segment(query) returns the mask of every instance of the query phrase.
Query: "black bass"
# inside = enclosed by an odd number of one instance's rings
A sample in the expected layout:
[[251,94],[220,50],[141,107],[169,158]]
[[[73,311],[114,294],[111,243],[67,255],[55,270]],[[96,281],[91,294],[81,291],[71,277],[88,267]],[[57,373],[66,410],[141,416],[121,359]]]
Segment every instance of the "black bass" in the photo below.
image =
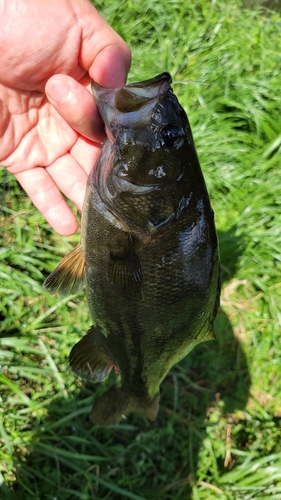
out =
[[159,386],[171,367],[185,357],[196,344],[214,338],[213,325],[219,304],[220,284],[220,268],[216,233],[213,213],[197,156],[188,119],[171,88],[171,78],[168,72],[149,80],[114,89],[103,88],[93,82],[92,87],[97,107],[104,122],[107,136],[98,160],[89,177],[83,210],[81,243],[63,260],[45,282],[45,289],[65,294],[73,293],[86,283],[88,303],[94,324],[89,331],[72,349],[69,359],[71,368],[81,376],[96,382],[103,380],[113,368],[120,374],[120,384],[112,386],[94,403],[90,417],[93,422],[102,425],[116,425],[128,412],[135,411],[153,420],[157,415],[159,403]]

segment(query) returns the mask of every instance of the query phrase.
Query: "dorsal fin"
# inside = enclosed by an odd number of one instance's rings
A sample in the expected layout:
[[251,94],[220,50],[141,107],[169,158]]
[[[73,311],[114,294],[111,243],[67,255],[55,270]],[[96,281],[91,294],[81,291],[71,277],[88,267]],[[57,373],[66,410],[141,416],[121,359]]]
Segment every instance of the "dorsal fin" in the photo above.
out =
[[72,251],[63,258],[52,273],[48,276],[42,287],[52,293],[57,293],[60,295],[68,295],[77,293],[82,289],[86,282],[85,267],[85,261],[81,243],[79,243]]

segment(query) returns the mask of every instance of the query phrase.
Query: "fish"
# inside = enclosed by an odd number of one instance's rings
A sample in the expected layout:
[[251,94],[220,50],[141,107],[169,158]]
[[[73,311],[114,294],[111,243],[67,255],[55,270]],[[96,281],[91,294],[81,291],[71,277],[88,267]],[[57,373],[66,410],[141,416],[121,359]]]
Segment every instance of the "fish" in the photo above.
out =
[[88,304],[93,325],[71,350],[69,357],[70,368],[81,377],[96,383],[103,381],[113,369],[118,374],[117,379],[94,403],[90,415],[91,421],[98,425],[116,425],[132,411],[154,421],[158,413],[161,383],[173,365],[179,362],[198,344],[215,338],[214,323],[220,301],[220,262],[214,216],[196,151],[188,118],[172,89],[172,79],[167,71],[150,79],[116,88],[105,88],[92,81],[92,88],[97,108],[105,126],[106,138],[101,148],[100,155],[89,176],[82,214],[81,241],[58,265],[44,283],[45,290],[62,295],[78,292],[85,284]]

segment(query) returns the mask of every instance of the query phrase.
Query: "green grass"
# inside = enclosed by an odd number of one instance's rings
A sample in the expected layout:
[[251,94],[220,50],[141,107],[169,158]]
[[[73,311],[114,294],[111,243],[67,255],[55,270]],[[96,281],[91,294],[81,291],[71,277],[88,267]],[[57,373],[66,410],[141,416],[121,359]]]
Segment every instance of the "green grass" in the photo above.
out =
[[124,423],[108,429],[93,426],[88,419],[93,396],[103,392],[103,386],[86,387],[69,371],[67,361],[69,350],[90,325],[84,294],[60,300],[43,292],[41,286],[46,276],[80,237],[61,238],[52,231],[22,192],[12,177],[1,175],[7,184],[1,219],[0,282],[0,398],[0,498],[22,500],[123,499],[224,500],[281,499],[281,341],[280,337],[281,309],[281,122],[280,71],[281,31],[279,14],[261,10],[245,10],[238,0],[197,1],[175,0],[168,2],[153,0],[117,2],[109,0],[94,2],[105,17],[130,45],[133,52],[133,63],[129,78],[130,82],[151,77],[165,70],[170,70],[175,82],[194,80],[194,83],[176,84],[174,88],[190,119],[200,159],[216,215],[223,269],[222,305],[217,321],[218,342],[210,342],[197,347],[186,359],[172,369],[162,385],[159,416],[153,423],[132,413]]

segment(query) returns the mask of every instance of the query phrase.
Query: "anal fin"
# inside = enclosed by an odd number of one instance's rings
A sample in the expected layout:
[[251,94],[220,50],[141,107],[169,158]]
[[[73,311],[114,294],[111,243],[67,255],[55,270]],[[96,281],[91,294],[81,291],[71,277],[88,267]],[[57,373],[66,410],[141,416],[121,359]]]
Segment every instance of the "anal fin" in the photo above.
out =
[[134,411],[152,420],[156,419],[159,407],[159,394],[153,400],[146,397],[142,398],[138,398],[133,391],[128,392],[123,389],[119,389],[113,385],[96,400],[91,411],[90,418],[93,423],[100,425],[109,425],[109,426],[117,424],[127,416],[125,415],[133,411]]
[[93,325],[88,332],[72,349],[69,356],[69,363],[72,370],[82,378],[95,382],[100,382],[106,378],[111,370],[115,365],[113,361],[105,351],[101,348],[99,340],[101,335]]
[[85,261],[81,243],[79,243],[72,251],[63,258],[52,273],[48,276],[42,287],[52,293],[57,293],[60,295],[68,295],[77,293],[82,289],[86,282]]

